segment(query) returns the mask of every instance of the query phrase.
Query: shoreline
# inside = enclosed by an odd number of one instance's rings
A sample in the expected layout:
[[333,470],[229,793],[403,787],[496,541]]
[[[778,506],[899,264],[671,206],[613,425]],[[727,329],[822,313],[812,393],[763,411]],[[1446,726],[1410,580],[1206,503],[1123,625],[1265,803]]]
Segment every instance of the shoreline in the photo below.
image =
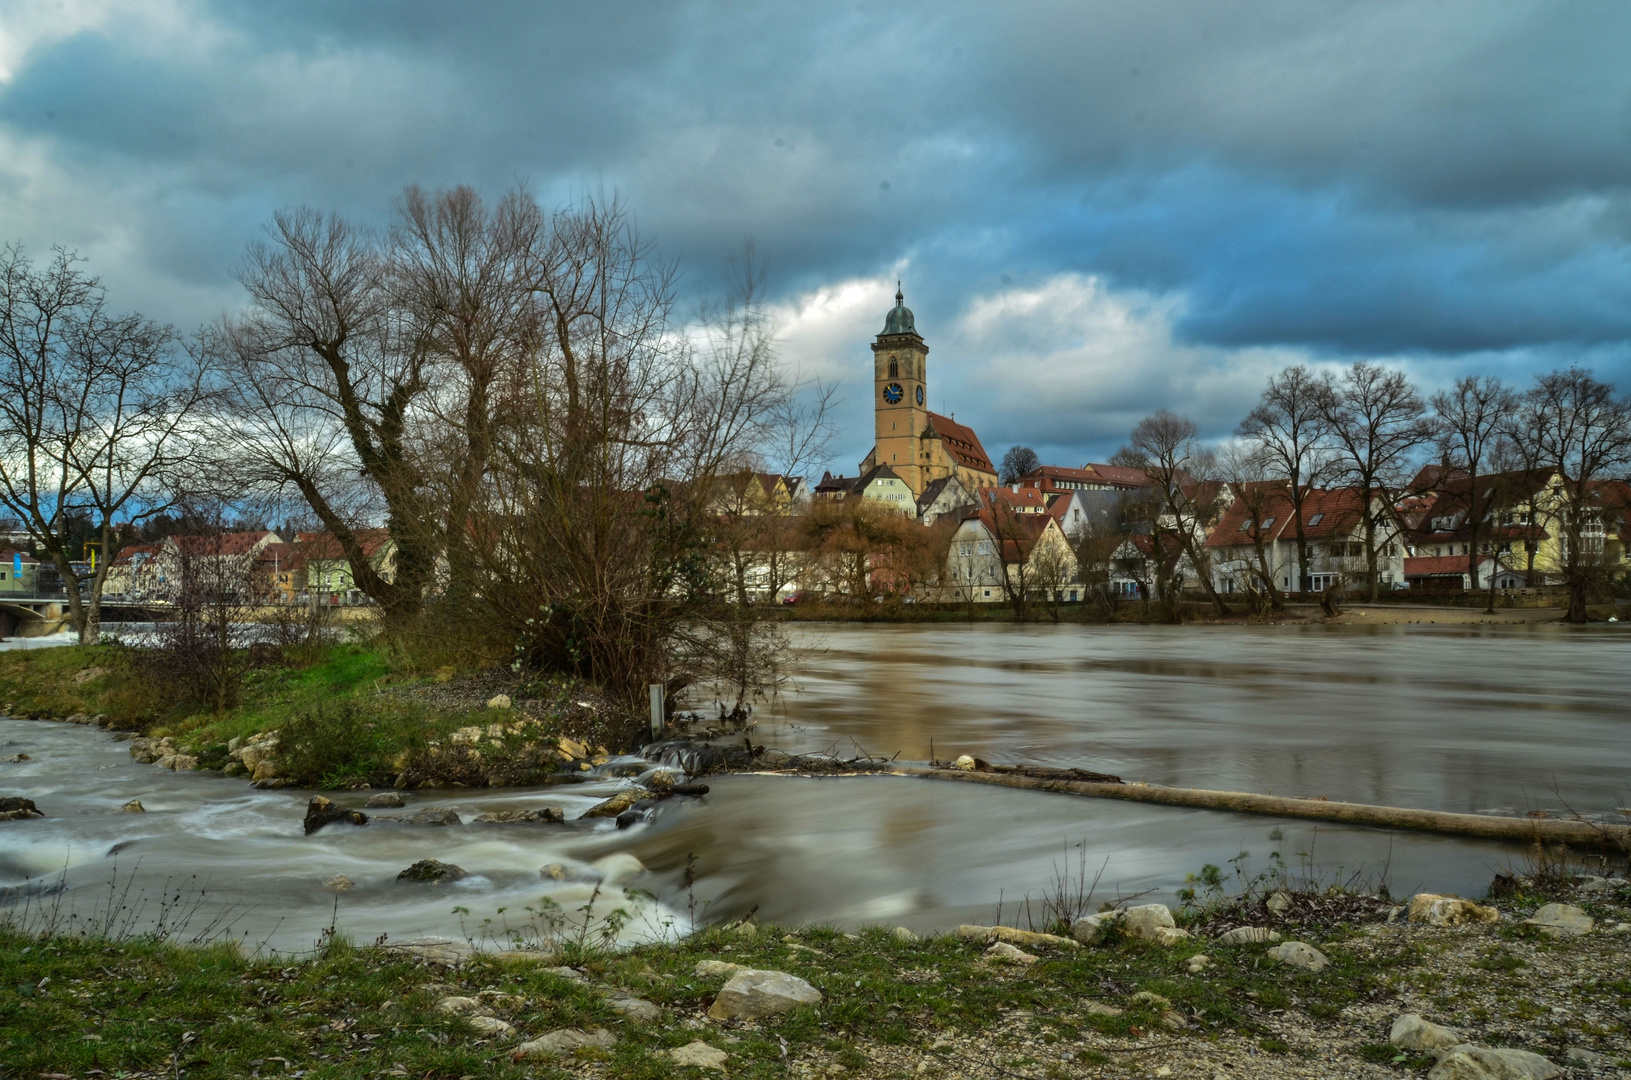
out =
[[[1563,877],[1517,880],[1495,908],[1430,895],[1396,906],[1385,898],[1273,883],[1175,914],[1156,904],[1044,928],[967,927],[922,938],[884,925],[852,934],[825,927],[777,928],[749,922],[705,929],[676,941],[608,951],[584,933],[491,954],[383,941],[367,949],[329,940],[308,957],[245,958],[233,948],[33,935],[0,929],[0,974],[24,991],[0,1009],[0,1058],[22,1074],[228,1077],[302,1072],[314,1080],[362,1075],[650,1077],[665,1076],[932,1078],[995,1075],[1027,1078],[1152,1076],[1333,1077],[1478,1076],[1453,1070],[1478,1054],[1525,1055],[1536,1076],[1607,1075],[1631,1065],[1624,979],[1631,938],[1631,881]],[[1591,925],[1556,934],[1529,921],[1560,899]],[[731,992],[740,968],[775,974],[754,1004]]]

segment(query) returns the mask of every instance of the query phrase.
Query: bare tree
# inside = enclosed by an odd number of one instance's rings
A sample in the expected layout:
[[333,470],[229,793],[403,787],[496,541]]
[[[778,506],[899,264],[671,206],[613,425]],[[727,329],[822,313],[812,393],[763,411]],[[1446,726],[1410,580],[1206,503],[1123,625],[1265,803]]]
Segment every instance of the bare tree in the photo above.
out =
[[1606,557],[1605,531],[1612,513],[1603,500],[1604,482],[1618,476],[1631,462],[1631,404],[1616,395],[1612,386],[1575,367],[1539,376],[1533,388],[1524,397],[1524,416],[1532,423],[1542,459],[1557,467],[1561,487],[1557,515],[1562,528],[1563,580],[1569,595],[1567,621],[1586,622],[1588,600],[1608,586],[1611,568]]
[[1267,463],[1267,456],[1260,446],[1236,443],[1229,446],[1218,458],[1219,471],[1244,515],[1243,536],[1227,537],[1224,541],[1244,539],[1253,551],[1243,585],[1258,612],[1283,610],[1284,602],[1270,554],[1277,527],[1283,528],[1291,509],[1287,481],[1274,475]]
[[1321,382],[1302,364],[1288,367],[1270,379],[1259,404],[1240,425],[1237,433],[1258,445],[1270,466],[1286,479],[1297,552],[1299,594],[1309,590],[1310,551],[1306,536],[1304,507],[1311,492],[1326,483],[1332,460],[1327,444],[1328,430],[1321,404],[1323,393]]
[[[109,314],[101,282],[77,269],[78,258],[59,248],[46,266],[36,269],[16,246],[0,251],[0,501],[51,559],[65,585],[71,620],[84,645],[99,640],[104,581],[131,523],[162,512],[172,504],[168,484],[188,460],[192,423],[209,390],[202,369],[191,354],[178,349],[173,331],[136,314]],[[71,533],[75,519],[88,521],[100,559],[91,560],[94,569],[82,573]]]
[[[344,553],[357,588],[381,606],[390,625],[410,619],[419,612],[437,552],[421,523],[440,521],[421,450],[426,398],[435,380],[431,333],[393,305],[389,256],[384,239],[337,217],[303,209],[274,214],[268,241],[251,246],[239,276],[251,299],[247,309],[218,328],[214,350],[231,390],[217,416],[212,440],[226,474],[239,490],[275,494],[294,489]],[[383,516],[397,547],[394,577],[383,574],[365,552],[360,531]]]
[[1437,441],[1446,471],[1444,480],[1454,479],[1456,470],[1465,477],[1467,487],[1466,512],[1468,575],[1470,589],[1479,589],[1479,564],[1482,553],[1482,540],[1494,493],[1484,474],[1495,452],[1502,432],[1508,429],[1518,404],[1517,396],[1497,378],[1490,376],[1467,376],[1457,380],[1452,390],[1435,394],[1431,402],[1437,418]]
[[1220,487],[1213,479],[1216,463],[1215,454],[1200,444],[1196,426],[1192,420],[1161,410],[1141,421],[1133,430],[1128,445],[1116,453],[1115,464],[1141,469],[1149,477],[1151,493],[1157,501],[1157,524],[1165,524],[1200,581],[1200,587],[1219,615],[1229,616],[1230,610],[1212,580],[1210,553],[1206,546],[1206,534],[1216,517]]
[[1015,445],[1004,454],[1000,469],[999,482],[1005,486],[1011,486],[1017,483],[1019,479],[1040,467],[1040,459],[1031,447]]
[[1434,429],[1425,414],[1425,404],[1403,372],[1390,371],[1377,364],[1361,360],[1350,367],[1338,380],[1326,379],[1319,385],[1316,401],[1335,453],[1332,464],[1332,480],[1359,489],[1362,503],[1361,522],[1366,550],[1369,600],[1374,603],[1379,599],[1380,586],[1378,533],[1408,479],[1408,468],[1415,450],[1431,440]]

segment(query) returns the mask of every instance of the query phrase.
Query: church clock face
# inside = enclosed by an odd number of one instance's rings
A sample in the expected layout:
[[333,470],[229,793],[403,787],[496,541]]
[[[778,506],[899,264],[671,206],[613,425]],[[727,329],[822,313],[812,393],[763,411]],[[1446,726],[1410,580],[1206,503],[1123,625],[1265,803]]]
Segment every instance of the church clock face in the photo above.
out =
[[886,403],[893,405],[897,404],[903,399],[903,390],[899,383],[891,383],[884,388],[882,396]]
[[923,406],[925,399],[924,388],[920,386],[916,388],[915,395],[917,406]]

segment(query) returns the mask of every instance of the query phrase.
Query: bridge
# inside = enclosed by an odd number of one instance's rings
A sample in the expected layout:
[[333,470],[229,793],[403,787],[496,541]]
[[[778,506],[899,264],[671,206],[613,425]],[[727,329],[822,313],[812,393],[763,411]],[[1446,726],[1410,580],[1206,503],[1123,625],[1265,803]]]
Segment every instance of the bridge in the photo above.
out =
[[[49,635],[68,628],[70,607],[66,591],[28,594],[0,592],[0,638],[29,638]],[[168,606],[150,601],[119,600],[104,598],[101,605],[104,621],[151,621],[156,610]]]

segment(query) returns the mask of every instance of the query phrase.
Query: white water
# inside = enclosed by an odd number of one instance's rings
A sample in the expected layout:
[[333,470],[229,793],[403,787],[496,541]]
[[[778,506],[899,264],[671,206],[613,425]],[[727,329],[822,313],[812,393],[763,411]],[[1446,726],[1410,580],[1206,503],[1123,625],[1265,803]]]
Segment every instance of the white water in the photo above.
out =
[[[483,918],[521,917],[546,894],[568,911],[586,902],[591,887],[543,881],[539,866],[632,855],[648,868],[606,890],[635,914],[628,936],[682,928],[691,898],[710,922],[758,909],[760,918],[784,922],[897,923],[923,929],[987,919],[1047,890],[1054,864],[1105,866],[1100,896],[1148,890],[1169,901],[1188,873],[1248,851],[1255,871],[1277,850],[1295,867],[1307,855],[1324,872],[1386,873],[1396,894],[1422,887],[1480,895],[1493,874],[1522,856],[1509,845],[899,778],[708,777],[710,796],[662,802],[651,822],[620,832],[610,822],[531,825],[300,830],[307,792],[256,792],[241,781],[132,764],[123,744],[92,728],[0,720],[0,758],[25,750],[33,761],[0,765],[0,794],[34,797],[47,819],[0,824],[0,887],[62,870],[87,905],[113,873],[140,864],[140,885],[155,896],[164,879],[205,881],[218,902],[248,908],[238,927],[281,948],[307,948],[334,916],[334,897],[321,884],[342,873],[358,887],[339,896],[338,925],[357,939],[479,935]],[[1428,627],[1102,628],[1035,626],[831,627],[799,631],[812,647],[799,692],[751,736],[791,752],[854,747],[911,761],[970,752],[989,759],[1087,767],[1153,782],[1465,811],[1609,813],[1631,805],[1631,644],[1626,627]],[[411,793],[409,806],[448,805],[467,819],[484,810],[559,805],[573,816],[623,783],[606,777],[588,785],[542,789]],[[472,876],[445,888],[397,884],[396,872],[427,856],[463,866]],[[663,902],[631,907],[620,887],[647,888]],[[697,856],[694,898],[679,884],[689,855]],[[137,796],[151,812],[125,816],[116,807]],[[338,801],[359,806],[368,793],[341,793]]]

